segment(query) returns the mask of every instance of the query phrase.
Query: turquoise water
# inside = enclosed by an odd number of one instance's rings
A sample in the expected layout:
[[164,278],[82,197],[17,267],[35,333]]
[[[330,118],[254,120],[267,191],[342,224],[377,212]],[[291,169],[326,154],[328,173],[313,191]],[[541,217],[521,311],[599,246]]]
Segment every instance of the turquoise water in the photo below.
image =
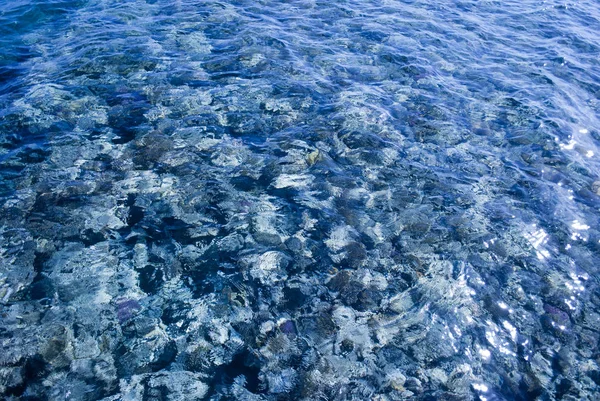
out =
[[600,4],[596,1],[241,1],[27,1],[5,0],[0,3],[0,392],[7,400],[596,400],[600,383],[600,285]]

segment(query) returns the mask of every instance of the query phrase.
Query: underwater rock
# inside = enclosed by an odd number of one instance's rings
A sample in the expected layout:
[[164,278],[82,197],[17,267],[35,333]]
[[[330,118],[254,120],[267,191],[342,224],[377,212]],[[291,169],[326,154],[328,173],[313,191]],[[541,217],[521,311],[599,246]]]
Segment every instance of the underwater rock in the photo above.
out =
[[21,374],[21,369],[18,367],[2,367],[0,370],[0,392],[9,396],[14,396],[18,394],[21,390],[24,385],[23,378]]
[[274,284],[287,278],[286,268],[288,263],[286,256],[280,252],[276,251],[269,251],[259,255],[252,257],[252,266],[250,270],[250,275],[265,285]]
[[552,378],[552,371],[551,362],[539,353],[536,353],[532,358],[529,364],[532,373],[535,378],[540,385],[546,388],[550,385]]
[[391,387],[392,388],[397,391],[401,392],[405,390],[406,377],[403,373],[398,370],[395,370],[387,374],[386,379]]
[[129,400],[140,399],[164,399],[170,401],[176,401],[191,400],[196,401],[204,399],[208,392],[209,386],[202,381],[203,375],[185,371],[174,371],[149,374],[135,375],[120,384],[120,398]]
[[295,385],[297,378],[296,379],[297,373],[293,369],[289,368],[280,372],[267,374],[266,379],[268,386],[269,391],[275,394],[287,393],[291,391]]
[[117,316],[120,323],[124,323],[133,317],[136,313],[140,311],[142,307],[136,300],[129,299],[125,299],[117,302]]

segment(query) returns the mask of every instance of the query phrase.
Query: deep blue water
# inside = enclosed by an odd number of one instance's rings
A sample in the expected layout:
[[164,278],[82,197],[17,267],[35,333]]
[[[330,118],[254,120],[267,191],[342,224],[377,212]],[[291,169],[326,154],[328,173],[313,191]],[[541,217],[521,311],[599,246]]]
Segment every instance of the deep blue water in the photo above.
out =
[[597,400],[600,393],[600,3],[596,1],[246,1],[108,0],[44,1],[2,0],[0,4],[0,393],[7,400],[439,400]]

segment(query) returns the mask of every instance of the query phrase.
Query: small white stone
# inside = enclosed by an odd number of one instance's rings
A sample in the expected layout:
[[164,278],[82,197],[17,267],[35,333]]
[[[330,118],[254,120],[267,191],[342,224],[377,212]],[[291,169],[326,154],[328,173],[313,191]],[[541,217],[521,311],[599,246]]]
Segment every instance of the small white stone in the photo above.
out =
[[261,324],[260,330],[261,334],[266,334],[273,330],[275,326],[274,322],[272,321],[266,321]]

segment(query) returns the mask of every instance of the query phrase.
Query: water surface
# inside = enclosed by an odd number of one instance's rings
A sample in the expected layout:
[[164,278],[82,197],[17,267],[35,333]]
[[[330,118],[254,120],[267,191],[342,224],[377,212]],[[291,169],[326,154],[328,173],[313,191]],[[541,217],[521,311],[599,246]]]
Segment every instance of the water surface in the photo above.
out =
[[220,1],[114,0],[42,1],[3,0],[0,7],[0,392],[7,400],[572,400],[597,399],[599,383],[600,289],[597,279],[600,266],[600,4],[596,1]]

